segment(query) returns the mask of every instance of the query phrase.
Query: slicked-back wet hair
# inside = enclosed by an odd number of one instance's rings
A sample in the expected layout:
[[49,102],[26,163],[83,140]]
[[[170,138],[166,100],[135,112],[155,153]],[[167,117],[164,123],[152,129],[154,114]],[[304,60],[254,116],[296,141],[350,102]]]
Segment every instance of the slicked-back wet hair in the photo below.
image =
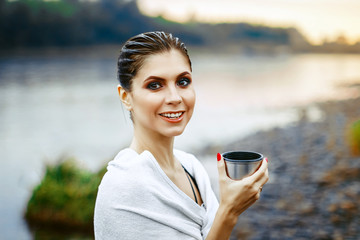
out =
[[133,37],[128,40],[123,46],[120,53],[118,60],[118,72],[117,76],[121,86],[127,91],[131,91],[132,81],[148,56],[161,53],[166,52],[173,50],[179,50],[188,60],[191,70],[191,61],[185,44],[180,41],[179,38],[175,37],[171,34],[160,31],[153,32],[149,32],[140,34]]

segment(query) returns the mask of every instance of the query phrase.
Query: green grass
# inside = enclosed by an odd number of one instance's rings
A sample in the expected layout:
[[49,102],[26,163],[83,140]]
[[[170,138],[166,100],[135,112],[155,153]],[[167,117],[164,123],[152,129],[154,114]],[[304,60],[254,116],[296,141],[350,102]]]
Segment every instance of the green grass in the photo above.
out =
[[47,166],[45,176],[39,185],[35,188],[27,206],[25,217],[28,221],[30,225],[37,225],[55,227],[88,231],[93,231],[93,221],[94,209],[97,192],[98,187],[103,176],[106,171],[105,167],[98,172],[94,173],[84,170],[78,168],[73,159],[68,159],[57,165],[53,166]]

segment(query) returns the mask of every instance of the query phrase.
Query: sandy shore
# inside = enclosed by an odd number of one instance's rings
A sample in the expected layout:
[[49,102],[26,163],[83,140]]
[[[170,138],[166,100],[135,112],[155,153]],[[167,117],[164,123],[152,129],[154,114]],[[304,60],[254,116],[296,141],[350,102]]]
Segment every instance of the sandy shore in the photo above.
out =
[[[321,120],[316,122],[309,120],[306,107],[301,113],[300,121],[285,128],[277,128],[264,132],[260,132],[246,138],[224,145],[209,146],[200,150],[197,155],[212,155],[204,158],[216,162],[213,158],[217,152],[223,152],[236,149],[245,149],[261,152],[269,158],[270,182],[264,186],[260,200],[243,214],[239,219],[237,226],[233,233],[232,239],[360,239],[360,157],[351,153],[347,138],[347,130],[352,122],[360,119],[360,98],[316,104],[322,114]],[[204,164],[210,175],[216,176],[216,165],[205,160]],[[212,179],[216,189],[216,180]]]

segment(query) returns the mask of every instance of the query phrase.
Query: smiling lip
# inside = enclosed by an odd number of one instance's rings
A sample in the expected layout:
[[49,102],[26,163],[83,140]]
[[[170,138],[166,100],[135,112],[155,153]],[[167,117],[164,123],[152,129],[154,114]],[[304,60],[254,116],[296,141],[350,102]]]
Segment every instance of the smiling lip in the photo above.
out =
[[185,112],[184,111],[181,111],[177,112],[166,112],[159,114],[162,119],[166,120],[168,122],[172,123],[176,123],[182,121],[183,117]]

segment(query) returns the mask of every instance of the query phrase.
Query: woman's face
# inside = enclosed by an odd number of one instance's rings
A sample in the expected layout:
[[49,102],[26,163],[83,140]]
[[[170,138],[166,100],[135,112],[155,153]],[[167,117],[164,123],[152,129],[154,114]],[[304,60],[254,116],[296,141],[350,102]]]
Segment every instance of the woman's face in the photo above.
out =
[[146,58],[143,65],[139,70],[133,79],[132,86],[132,90],[129,94],[129,100],[131,107],[132,115],[134,123],[134,127],[138,130],[152,134],[159,134],[163,136],[170,137],[180,135],[184,130],[192,115],[195,103],[195,93],[192,82],[191,70],[187,58],[182,55],[178,50],[172,50],[167,52],[151,55]]

